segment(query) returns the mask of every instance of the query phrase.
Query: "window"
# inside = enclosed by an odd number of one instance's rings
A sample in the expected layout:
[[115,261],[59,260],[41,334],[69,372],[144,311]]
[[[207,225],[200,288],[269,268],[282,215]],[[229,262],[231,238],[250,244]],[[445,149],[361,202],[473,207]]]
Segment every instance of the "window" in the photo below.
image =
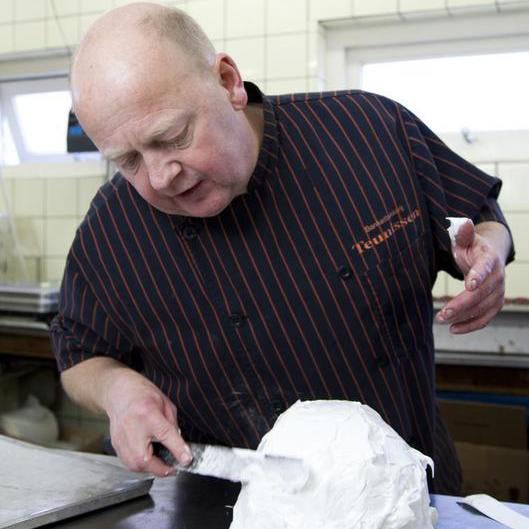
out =
[[25,151],[30,155],[64,154],[66,150],[65,118],[71,106],[71,97],[68,91],[41,92],[17,95],[13,99],[15,114],[24,144]]
[[362,89],[385,95],[403,104],[427,123],[437,132],[478,131],[529,130],[529,106],[527,99],[529,92],[529,52],[490,54],[369,63],[363,66],[361,85]]
[[0,82],[0,114],[2,125],[0,132],[0,162],[6,165],[13,165],[29,162],[67,162],[79,159],[100,159],[100,153],[91,153],[71,154],[67,153],[66,142],[69,111],[71,107],[71,98],[66,75],[52,77]]
[[330,22],[325,24],[326,37],[325,68],[326,89],[360,88],[383,94],[405,105],[436,132],[454,150],[474,163],[496,163],[500,161],[526,161],[529,141],[529,108],[527,100],[529,81],[529,10],[527,6],[498,13],[495,6],[453,16],[443,9],[428,15],[394,18],[374,17],[343,22]]

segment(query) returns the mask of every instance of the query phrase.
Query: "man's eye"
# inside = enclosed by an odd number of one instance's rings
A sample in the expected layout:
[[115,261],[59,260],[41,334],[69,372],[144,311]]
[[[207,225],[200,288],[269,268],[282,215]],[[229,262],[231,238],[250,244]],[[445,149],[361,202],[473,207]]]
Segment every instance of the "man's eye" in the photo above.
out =
[[188,145],[191,139],[190,128],[186,127],[178,136],[165,142],[166,147],[173,147],[180,148],[184,147]]

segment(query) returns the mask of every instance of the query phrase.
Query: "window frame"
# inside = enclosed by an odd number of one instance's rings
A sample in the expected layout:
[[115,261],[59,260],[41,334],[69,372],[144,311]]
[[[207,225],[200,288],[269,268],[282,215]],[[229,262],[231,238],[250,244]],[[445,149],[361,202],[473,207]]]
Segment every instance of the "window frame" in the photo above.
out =
[[344,22],[327,22],[323,24],[326,34],[325,67],[326,88],[332,90],[348,88],[361,88],[361,69],[366,62],[430,58],[452,55],[469,55],[515,51],[529,51],[529,7],[506,13],[499,13],[481,9],[474,12],[451,17],[444,10],[429,16],[417,16],[413,18],[387,17],[370,17],[354,19]]
[[[7,120],[18,154],[20,160],[20,164],[41,162],[45,163],[66,161],[70,161],[72,156],[67,153],[61,154],[36,154],[27,150],[20,124],[16,112],[14,102],[14,98],[19,95],[50,92],[68,90],[68,79],[66,75],[43,77],[0,82],[0,87],[1,109]],[[64,132],[65,138],[67,133],[67,124],[68,116],[65,114],[65,123]]]
[[[54,50],[32,53],[19,53],[5,56],[0,58],[0,68],[2,72],[0,76],[0,112],[7,117],[10,128],[19,156],[19,167],[29,164],[72,163],[83,161],[99,164],[104,159],[99,152],[52,154],[34,154],[26,151],[17,121],[12,96],[20,94],[69,89],[69,73],[71,54],[68,50]],[[67,133],[68,116],[66,113],[64,132],[65,138]],[[4,168],[11,167],[17,167],[17,165],[4,165]],[[17,85],[21,88],[18,92],[13,88]],[[41,84],[44,88],[36,87],[36,84]],[[4,91],[8,92],[6,97],[2,96]]]

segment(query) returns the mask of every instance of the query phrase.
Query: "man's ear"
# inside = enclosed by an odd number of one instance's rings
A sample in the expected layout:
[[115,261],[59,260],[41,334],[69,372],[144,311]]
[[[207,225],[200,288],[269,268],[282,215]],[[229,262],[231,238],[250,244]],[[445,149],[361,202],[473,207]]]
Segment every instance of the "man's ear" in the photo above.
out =
[[241,110],[246,107],[248,99],[241,76],[236,64],[232,58],[225,53],[218,53],[216,56],[215,69],[218,74],[218,77],[221,84],[227,92],[230,102],[235,110]]

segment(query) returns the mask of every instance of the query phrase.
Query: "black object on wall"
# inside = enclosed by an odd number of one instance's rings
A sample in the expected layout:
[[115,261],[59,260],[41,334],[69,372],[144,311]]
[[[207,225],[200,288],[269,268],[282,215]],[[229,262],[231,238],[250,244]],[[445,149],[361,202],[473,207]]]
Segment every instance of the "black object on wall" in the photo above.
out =
[[94,152],[98,150],[97,148],[91,140],[86,134],[79,123],[76,116],[72,110],[70,110],[68,119],[67,142],[67,152],[71,153],[88,152]]

